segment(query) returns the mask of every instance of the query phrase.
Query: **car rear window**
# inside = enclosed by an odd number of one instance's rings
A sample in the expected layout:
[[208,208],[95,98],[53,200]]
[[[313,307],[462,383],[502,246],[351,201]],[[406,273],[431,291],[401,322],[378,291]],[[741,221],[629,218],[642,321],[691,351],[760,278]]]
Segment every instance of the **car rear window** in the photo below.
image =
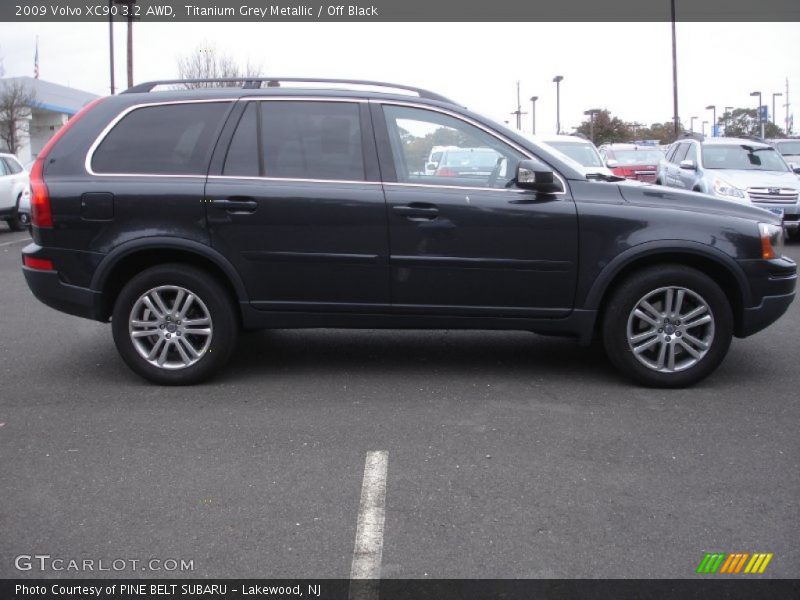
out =
[[155,174],[204,175],[207,170],[210,153],[223,119],[230,106],[229,102],[202,102],[152,106],[135,109],[120,120],[107,135],[96,150],[92,158],[92,168],[96,173],[109,174]]

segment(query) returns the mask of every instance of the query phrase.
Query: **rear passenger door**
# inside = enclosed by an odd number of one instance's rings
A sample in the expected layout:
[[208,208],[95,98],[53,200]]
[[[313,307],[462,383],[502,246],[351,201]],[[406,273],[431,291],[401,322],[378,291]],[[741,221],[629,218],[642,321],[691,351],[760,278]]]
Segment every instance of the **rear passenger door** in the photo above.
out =
[[367,104],[356,100],[324,98],[255,98],[242,100],[220,139],[206,187],[207,217],[213,246],[233,262],[243,279],[254,307],[272,310],[336,311],[384,309],[389,305],[388,278],[388,242],[386,210]]

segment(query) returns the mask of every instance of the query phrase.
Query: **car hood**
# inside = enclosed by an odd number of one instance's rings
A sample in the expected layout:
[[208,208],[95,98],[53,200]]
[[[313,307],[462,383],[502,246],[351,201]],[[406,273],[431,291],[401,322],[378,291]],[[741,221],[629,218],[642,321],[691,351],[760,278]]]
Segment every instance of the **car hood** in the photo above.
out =
[[625,200],[630,203],[643,206],[653,206],[693,212],[718,214],[776,224],[780,223],[780,219],[768,211],[746,203],[723,199],[706,194],[681,190],[664,186],[627,181],[618,185],[620,192]]
[[746,189],[752,187],[786,187],[794,189],[800,189],[800,184],[796,175],[792,172],[763,171],[747,170],[709,170],[709,173],[741,189]]

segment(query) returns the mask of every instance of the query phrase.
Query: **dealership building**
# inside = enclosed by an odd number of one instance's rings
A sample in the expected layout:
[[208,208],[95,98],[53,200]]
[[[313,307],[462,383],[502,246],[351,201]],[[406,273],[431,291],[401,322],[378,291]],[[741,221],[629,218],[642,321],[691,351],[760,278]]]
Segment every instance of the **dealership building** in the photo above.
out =
[[[13,77],[0,79],[0,94],[4,84],[21,83],[33,93],[33,100],[30,104],[30,113],[20,128],[20,149],[17,155],[20,161],[25,164],[36,158],[48,140],[74,115],[85,105],[98,97],[97,95],[32,77]],[[0,151],[7,151],[0,141]]]

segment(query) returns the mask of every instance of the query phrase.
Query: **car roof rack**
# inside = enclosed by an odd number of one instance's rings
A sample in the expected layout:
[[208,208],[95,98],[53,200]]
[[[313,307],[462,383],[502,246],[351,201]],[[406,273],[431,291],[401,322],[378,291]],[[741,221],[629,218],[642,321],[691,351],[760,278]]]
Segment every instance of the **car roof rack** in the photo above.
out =
[[235,78],[204,78],[157,80],[141,83],[125,90],[122,94],[135,93],[144,93],[151,92],[155,87],[163,85],[177,85],[191,83],[221,83],[226,84],[241,83],[241,89],[260,89],[264,87],[280,87],[282,83],[312,83],[352,85],[388,88],[416,93],[420,98],[435,100],[451,104],[457,103],[443,96],[425,89],[399,84],[368,80],[321,78],[284,77],[244,77]]
[[746,139],[758,142],[765,144],[767,144],[767,141],[763,138],[759,136],[751,135],[740,135],[735,137],[742,139]]
[[680,137],[680,139],[694,139],[701,142],[705,140],[705,136],[700,133],[694,132],[684,132]]

